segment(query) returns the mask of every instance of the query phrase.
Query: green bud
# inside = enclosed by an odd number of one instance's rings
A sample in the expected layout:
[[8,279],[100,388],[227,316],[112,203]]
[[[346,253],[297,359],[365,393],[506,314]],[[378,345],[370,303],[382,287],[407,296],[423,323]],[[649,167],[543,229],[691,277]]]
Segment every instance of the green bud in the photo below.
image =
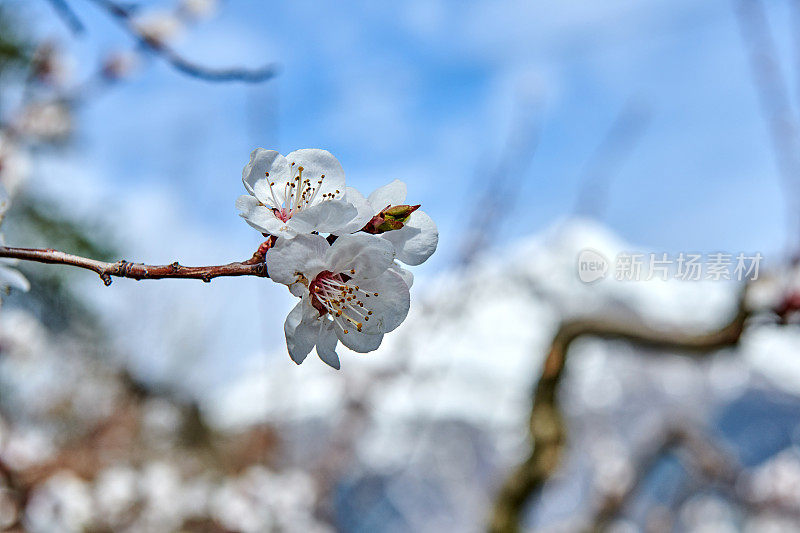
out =
[[[397,206],[391,206],[383,210],[380,215],[381,215],[386,219],[405,223],[413,212],[417,210],[421,205],[412,206],[408,205],[399,205]],[[399,229],[398,227],[393,229]]]
[[397,220],[393,220],[389,218],[385,218],[376,228],[378,233],[383,233],[388,231],[401,229],[404,225],[402,221]]
[[368,233],[379,234],[389,231],[401,229],[408,220],[411,214],[418,209],[420,205],[413,206],[407,205],[399,205],[397,206],[389,206],[384,209],[371,220],[362,230]]

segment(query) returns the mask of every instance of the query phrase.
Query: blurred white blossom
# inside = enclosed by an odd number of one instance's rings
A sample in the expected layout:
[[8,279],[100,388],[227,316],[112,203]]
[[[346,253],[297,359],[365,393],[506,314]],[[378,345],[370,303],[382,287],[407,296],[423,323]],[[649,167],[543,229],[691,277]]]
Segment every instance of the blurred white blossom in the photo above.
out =
[[181,0],[180,7],[181,12],[193,19],[202,19],[211,17],[215,14],[219,6],[219,0]]
[[60,141],[68,137],[72,130],[72,113],[65,103],[52,101],[54,102],[39,102],[30,104],[24,109],[19,117],[16,125],[19,132],[37,141],[54,142]]
[[103,73],[107,78],[116,80],[130,76],[139,66],[141,62],[139,55],[132,51],[116,51],[109,54],[103,64]]
[[166,10],[153,10],[136,16],[133,20],[133,25],[136,31],[145,39],[157,45],[162,45],[179,37],[185,28],[182,20],[174,12]]
[[[8,135],[0,132],[0,185],[2,185],[7,193],[3,200],[7,204],[9,197],[14,197],[19,191],[29,177],[32,166],[30,158],[27,152],[22,149],[17,143],[10,139]],[[8,205],[4,205],[3,212],[7,209]]]
[[52,476],[44,483],[36,487],[26,508],[26,523],[32,532],[48,533],[53,531],[74,532],[84,531],[91,526],[94,514],[93,504],[89,485],[74,474],[66,471]]

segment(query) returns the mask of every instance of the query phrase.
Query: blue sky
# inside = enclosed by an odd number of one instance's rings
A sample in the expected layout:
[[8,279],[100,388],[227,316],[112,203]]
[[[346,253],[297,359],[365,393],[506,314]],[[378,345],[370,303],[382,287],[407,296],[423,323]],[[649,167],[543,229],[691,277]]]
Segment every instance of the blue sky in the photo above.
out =
[[[137,76],[81,110],[76,145],[35,178],[76,205],[151,218],[127,223],[126,237],[141,261],[222,262],[248,256],[260,237],[237,217],[232,203],[242,191],[239,172],[256,145],[285,152],[306,147],[327,148],[342,161],[349,183],[366,193],[396,177],[409,183],[410,201],[421,203],[440,225],[441,250],[416,273],[423,277],[448,267],[463,234],[465,217],[475,204],[475,170],[495,166],[521,109],[532,111],[542,137],[531,166],[512,178],[519,199],[496,243],[504,244],[546,228],[572,211],[587,162],[622,108],[632,97],[648,106],[653,118],[643,138],[614,174],[603,219],[618,235],[648,251],[760,251],[775,258],[786,240],[783,194],[730,1],[693,2],[688,0],[545,2],[514,0],[415,0],[394,3],[322,1],[264,2],[228,0],[218,16],[188,31],[176,46],[186,56],[207,65],[278,63],[281,75],[262,85],[210,84],[180,75],[156,59]],[[43,0],[17,4],[36,20],[43,34],[55,34],[74,51],[79,78],[108,48],[129,46],[129,41],[102,12],[85,0],[71,0],[90,30],[77,42],[64,31]],[[793,79],[787,2],[767,2],[788,78]],[[261,332],[270,342],[280,336],[280,319]],[[164,2],[141,2],[146,6],[164,6]]]
[[[110,180],[131,187],[159,184],[189,201],[200,223],[248,231],[231,213],[231,200],[240,192],[239,171],[254,145],[285,151],[311,146],[328,148],[343,161],[350,183],[366,192],[395,177],[408,181],[412,194],[442,225],[444,253],[456,237],[457,216],[470,202],[475,169],[500,157],[519,99],[538,102],[542,141],[529,170],[519,178],[526,224],[500,240],[539,230],[571,210],[586,162],[630,96],[647,103],[653,118],[647,133],[613,179],[606,222],[629,240],[664,249],[778,249],[784,228],[779,183],[730,2],[649,2],[567,3],[555,7],[535,2],[454,2],[427,0],[395,4],[364,2],[241,2],[226,1],[219,16],[190,31],[178,44],[183,53],[203,63],[219,65],[275,62],[281,65],[281,76],[262,86],[210,85],[180,76],[158,62],[134,80],[86,108],[81,121],[79,154]],[[126,42],[103,15],[83,0],[72,2],[92,28],[77,48],[79,65],[89,65],[103,50]],[[776,3],[771,18],[783,45],[789,45],[784,4]],[[431,267],[443,266],[448,254],[442,253]]]

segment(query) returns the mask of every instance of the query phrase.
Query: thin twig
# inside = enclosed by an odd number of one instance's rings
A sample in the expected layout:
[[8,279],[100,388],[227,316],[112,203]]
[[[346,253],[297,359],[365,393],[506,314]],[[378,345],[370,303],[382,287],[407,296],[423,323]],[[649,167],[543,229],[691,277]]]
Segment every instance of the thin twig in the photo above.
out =
[[787,203],[787,220],[789,224],[787,235],[787,252],[793,257],[798,251],[797,246],[800,223],[800,209],[797,198],[800,187],[800,160],[798,160],[798,126],[791,108],[788,85],[778,62],[777,49],[768,22],[764,7],[760,0],[735,0],[734,6],[743,42],[748,49],[752,76],[758,94],[761,111],[769,130],[772,147],[780,176],[783,182],[784,193]]
[[519,189],[523,182],[538,147],[541,129],[538,114],[538,104],[533,110],[522,101],[518,101],[515,115],[518,119],[512,125],[502,157],[495,164],[494,168],[478,168],[475,175],[475,187],[484,190],[473,206],[469,224],[464,226],[471,229],[464,232],[464,239],[458,252],[457,263],[461,268],[471,263],[481,251],[485,252],[488,247],[493,241],[493,237],[512,214],[521,194]]
[[67,27],[68,27],[73,34],[78,35],[84,33],[85,27],[77,15],[65,0],[47,0]]
[[199,65],[184,58],[164,43],[158,40],[150,38],[139,31],[134,24],[131,10],[111,0],[90,0],[102,8],[120,23],[126,30],[143,48],[167,61],[173,68],[185,74],[203,80],[215,82],[238,81],[253,83],[261,82],[274,77],[277,73],[277,68],[274,64],[252,69],[235,67],[231,68],[215,69]]
[[708,333],[693,335],[678,331],[663,331],[644,324],[621,320],[605,319],[584,319],[565,322],[559,328],[553,339],[534,393],[530,417],[530,453],[508,476],[497,494],[489,526],[491,533],[507,533],[519,531],[523,513],[528,502],[539,494],[544,484],[557,471],[566,441],[566,426],[557,396],[566,364],[569,347],[579,337],[589,336],[605,339],[621,339],[640,346],[701,357],[723,348],[737,344],[743,331],[749,312],[745,304],[745,291],[743,289],[735,315],[731,321],[719,329]]
[[69,265],[93,271],[97,273],[106,285],[111,285],[112,276],[136,279],[136,280],[173,278],[188,279],[199,279],[208,283],[215,277],[246,276],[269,277],[265,263],[257,257],[261,249],[249,260],[241,262],[234,262],[223,265],[191,267],[181,265],[177,262],[166,265],[149,265],[122,260],[111,263],[82,257],[51,249],[39,249],[19,248],[0,246],[0,257],[12,258],[42,263]]
[[651,120],[652,111],[646,104],[635,98],[631,98],[625,103],[608,132],[588,162],[583,172],[582,184],[575,207],[574,213],[579,216],[586,216],[601,220],[607,206],[610,186],[614,175],[645,134]]

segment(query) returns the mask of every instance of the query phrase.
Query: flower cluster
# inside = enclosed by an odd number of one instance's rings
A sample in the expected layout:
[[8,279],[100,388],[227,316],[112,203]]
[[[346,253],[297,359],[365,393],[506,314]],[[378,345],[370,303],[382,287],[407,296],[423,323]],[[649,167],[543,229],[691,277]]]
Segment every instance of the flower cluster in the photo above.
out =
[[366,198],[354,188],[346,186],[344,171],[335,157],[323,149],[302,149],[284,156],[275,151],[258,148],[251,153],[250,160],[243,170],[243,182],[248,194],[239,197],[235,204],[248,224],[273,240],[265,258],[269,275],[274,281],[287,285],[292,294],[301,299],[288,315],[284,327],[289,355],[299,365],[314,348],[324,362],[337,369],[340,365],[336,349],[339,342],[357,352],[366,353],[378,349],[384,334],[396,329],[408,313],[413,275],[398,264],[419,265],[430,257],[438,245],[438,231],[434,222],[416,205],[406,205],[406,185],[397,180],[379,188]]

